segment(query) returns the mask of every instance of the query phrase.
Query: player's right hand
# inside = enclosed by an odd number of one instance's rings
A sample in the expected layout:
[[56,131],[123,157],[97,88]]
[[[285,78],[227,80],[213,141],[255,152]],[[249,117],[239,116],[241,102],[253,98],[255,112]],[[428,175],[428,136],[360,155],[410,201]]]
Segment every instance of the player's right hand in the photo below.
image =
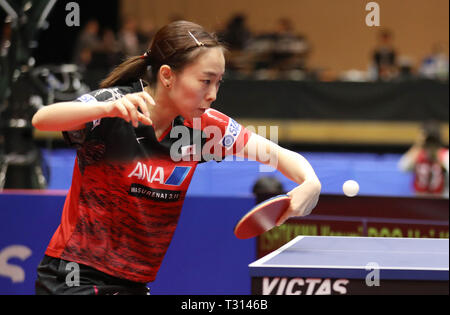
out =
[[281,216],[278,220],[276,224],[278,226],[282,224],[290,217],[306,216],[310,214],[315,207],[317,205],[321,190],[321,185],[318,179],[314,180],[305,181],[301,184],[292,190],[287,193],[291,198],[291,202],[288,208]]
[[128,94],[119,99],[112,101],[107,104],[107,117],[118,117],[123,119],[128,122],[132,123],[134,127],[137,127],[139,122],[148,125],[152,125],[148,108],[151,106],[155,106],[155,102],[151,96],[146,92],[145,91],[141,92]]

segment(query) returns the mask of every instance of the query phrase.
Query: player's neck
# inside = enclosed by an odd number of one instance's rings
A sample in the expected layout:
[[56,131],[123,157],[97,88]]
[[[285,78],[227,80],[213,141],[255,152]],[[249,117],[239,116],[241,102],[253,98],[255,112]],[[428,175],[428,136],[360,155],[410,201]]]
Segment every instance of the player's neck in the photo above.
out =
[[150,88],[146,87],[146,91],[155,99],[156,106],[149,106],[150,118],[152,121],[156,136],[158,137],[167,130],[168,126],[172,123],[173,119],[177,117],[178,115],[173,106],[165,94]]

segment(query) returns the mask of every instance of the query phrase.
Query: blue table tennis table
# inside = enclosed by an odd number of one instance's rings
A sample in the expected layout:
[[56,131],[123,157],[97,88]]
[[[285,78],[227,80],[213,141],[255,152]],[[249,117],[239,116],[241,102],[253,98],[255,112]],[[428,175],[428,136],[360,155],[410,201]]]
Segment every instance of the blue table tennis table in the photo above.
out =
[[449,239],[346,237],[298,236],[280,248],[249,265],[250,273],[252,280],[252,294],[271,295],[361,294],[449,294]]

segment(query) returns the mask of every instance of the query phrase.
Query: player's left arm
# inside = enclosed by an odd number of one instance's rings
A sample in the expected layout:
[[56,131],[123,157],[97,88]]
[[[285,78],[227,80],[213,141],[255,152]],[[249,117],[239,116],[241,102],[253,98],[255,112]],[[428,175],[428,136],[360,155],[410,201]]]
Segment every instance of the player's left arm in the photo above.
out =
[[274,167],[287,177],[295,182],[300,185],[286,194],[292,197],[290,206],[276,224],[280,225],[291,216],[303,216],[308,215],[317,204],[321,188],[320,182],[309,162],[301,155],[283,148],[263,137],[251,132],[226,115],[214,109],[208,109],[202,116],[202,130],[206,131],[207,127],[212,126],[219,127],[220,131],[220,136],[215,140],[211,140],[215,144],[220,144],[224,150],[219,150],[222,156],[233,155],[250,159]]
[[301,155],[295,152],[288,150],[265,138],[254,133],[252,133],[243,149],[234,155],[257,161],[275,168],[291,180],[300,185],[287,193],[291,198],[291,204],[287,211],[282,215],[277,223],[278,226],[292,216],[305,216],[311,213],[318,201],[321,189],[321,184],[314,170],[308,161]]

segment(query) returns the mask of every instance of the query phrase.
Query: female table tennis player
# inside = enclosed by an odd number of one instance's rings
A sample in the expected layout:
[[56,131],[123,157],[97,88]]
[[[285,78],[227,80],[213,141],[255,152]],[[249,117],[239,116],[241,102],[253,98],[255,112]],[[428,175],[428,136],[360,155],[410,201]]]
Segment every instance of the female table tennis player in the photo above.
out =
[[[173,158],[175,153],[185,156],[204,149],[195,147],[195,119],[200,117],[200,129],[212,125],[224,132],[219,156],[234,154],[267,163],[258,152],[270,152],[277,155],[277,169],[300,185],[288,193],[291,197],[290,207],[279,220],[280,224],[291,216],[308,215],[317,203],[321,185],[310,164],[300,155],[282,148],[270,141],[251,132],[223,114],[209,109],[215,100],[225,69],[224,48],[214,35],[204,30],[201,26],[185,21],[176,21],[161,28],[154,37],[147,52],[143,55],[130,58],[116,68],[101,84],[101,89],[82,96],[75,101],[49,105],[38,111],[32,121],[36,128],[47,131],[62,131],[66,141],[77,148],[72,184],[66,199],[60,225],[53,236],[38,270],[36,294],[148,294],[146,284],[154,280],[175,229],[189,183],[197,164],[208,160],[203,153],[200,159]],[[174,144],[179,144],[180,134],[172,131],[183,126],[188,132],[189,141],[173,151]],[[202,138],[200,147],[206,147],[208,138]],[[264,150],[249,150],[253,146]],[[218,155],[213,151],[216,160]]]

